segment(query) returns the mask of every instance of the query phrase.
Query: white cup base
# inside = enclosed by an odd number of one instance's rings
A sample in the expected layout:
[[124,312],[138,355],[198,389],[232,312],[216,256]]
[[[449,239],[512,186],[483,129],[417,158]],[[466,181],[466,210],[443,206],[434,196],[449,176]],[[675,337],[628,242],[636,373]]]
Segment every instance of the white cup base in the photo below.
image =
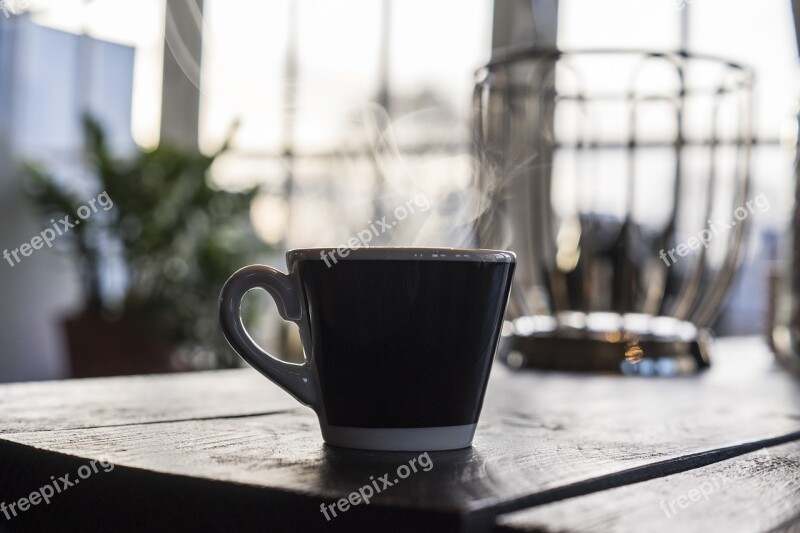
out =
[[435,451],[459,449],[471,446],[477,423],[468,425],[414,428],[363,428],[322,425],[322,437],[329,444],[342,447],[367,450],[392,451]]

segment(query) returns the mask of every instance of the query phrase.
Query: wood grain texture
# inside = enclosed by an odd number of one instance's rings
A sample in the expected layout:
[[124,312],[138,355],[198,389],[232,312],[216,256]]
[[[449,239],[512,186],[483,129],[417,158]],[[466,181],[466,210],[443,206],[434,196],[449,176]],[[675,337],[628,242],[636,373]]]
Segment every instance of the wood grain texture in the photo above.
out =
[[172,420],[242,416],[272,412],[297,408],[297,402],[279,388],[272,385],[256,372],[248,368],[242,369],[178,374],[20,383],[0,386],[0,434],[36,431],[50,431],[74,428],[100,427],[114,425],[139,424]]
[[[373,498],[373,504],[352,509],[336,524],[353,528],[385,523],[390,515],[398,528],[423,521],[446,529],[491,530],[495,515],[539,504],[538,495],[563,499],[608,488],[607,479],[631,482],[729,459],[749,444],[800,432],[800,383],[774,368],[762,344],[740,340],[719,344],[714,368],[698,377],[669,380],[511,371],[495,366],[474,447],[464,450],[430,453],[434,469],[415,474]],[[24,482],[37,484],[25,473],[48,457],[51,471],[35,470],[45,479],[58,472],[51,469],[102,457],[118,465],[113,474],[101,476],[79,489],[94,498],[111,498],[103,504],[120,515],[130,511],[126,501],[137,501],[139,506],[154,506],[153,500],[136,496],[179,482],[190,487],[191,504],[173,495],[170,505],[190,509],[194,506],[218,508],[214,499],[227,485],[242,493],[240,505],[261,506],[248,525],[288,524],[276,514],[276,504],[305,510],[299,527],[329,529],[318,506],[340,499],[419,454],[351,451],[323,445],[314,413],[298,405],[252,370],[156,377],[122,378],[0,387],[4,425],[0,437],[0,464],[17,483],[0,483],[0,498],[17,498]],[[115,485],[116,476],[128,476],[132,481]],[[207,513],[200,513],[205,524],[210,524]]]
[[682,473],[634,484],[498,517],[498,531],[516,532],[529,531],[591,532],[595,531],[634,532],[716,531],[735,532],[754,532],[778,529],[787,530],[800,516],[800,442],[792,442]]

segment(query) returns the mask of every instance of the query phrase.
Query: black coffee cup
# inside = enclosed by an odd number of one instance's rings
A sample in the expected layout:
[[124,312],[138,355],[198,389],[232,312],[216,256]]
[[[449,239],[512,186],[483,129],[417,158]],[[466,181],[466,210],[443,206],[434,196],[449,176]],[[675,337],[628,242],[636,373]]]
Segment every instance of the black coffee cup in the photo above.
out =
[[[287,253],[288,275],[265,265],[252,265],[239,270],[225,283],[220,296],[220,317],[223,333],[234,350],[248,363],[317,413],[324,441],[333,445],[371,450],[430,451],[470,447],[477,424],[507,302],[515,264],[515,254],[506,251],[432,248],[369,248],[351,249],[293,249]],[[245,331],[240,312],[241,300],[249,290],[264,289],[275,299],[281,317],[298,324],[306,359],[301,365],[280,361],[259,347]]]

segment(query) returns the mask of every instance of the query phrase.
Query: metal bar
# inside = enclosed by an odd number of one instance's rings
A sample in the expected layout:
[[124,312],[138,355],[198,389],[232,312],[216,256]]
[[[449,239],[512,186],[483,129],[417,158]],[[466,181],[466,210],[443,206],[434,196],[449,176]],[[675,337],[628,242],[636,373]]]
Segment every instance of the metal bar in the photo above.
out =
[[199,120],[200,88],[194,84],[199,83],[202,58],[203,0],[189,0],[185,2],[165,1],[165,42],[163,58],[163,71],[160,140],[171,144],[196,149],[198,145],[199,135]]
[[283,195],[286,206],[286,219],[282,245],[285,247],[289,229],[292,223],[292,202],[294,194],[294,164],[295,160],[294,141],[295,125],[297,109],[297,95],[296,90],[298,74],[298,15],[297,2],[289,2],[287,44],[285,59],[284,86],[283,122],[282,141],[283,145],[281,156],[286,169],[286,174],[284,180]]
[[[705,268],[707,249],[703,247],[697,260],[693,264],[689,275],[684,280],[678,293],[679,297],[669,314],[681,320],[687,320],[698,304],[702,293],[700,289]],[[705,227],[705,220],[710,219],[713,207],[714,194],[718,177],[716,160],[719,147],[714,142],[717,138],[717,124],[721,102],[721,98],[717,98],[714,103],[711,122],[712,126],[711,139],[712,143],[711,147],[708,173],[709,177],[706,189],[706,203],[703,223]]]
[[[742,256],[744,236],[744,231],[748,225],[746,220],[735,226],[729,240],[732,244],[726,256],[722,267],[708,289],[707,294],[696,311],[691,315],[691,321],[700,326],[706,326],[714,319],[727,296]],[[742,115],[747,122],[742,128],[742,147],[741,152],[737,151],[737,171],[740,193],[734,200],[734,207],[743,206],[750,191],[750,141],[752,133],[752,108],[743,109]],[[752,107],[752,99],[751,90],[747,89],[743,103],[748,103]]]

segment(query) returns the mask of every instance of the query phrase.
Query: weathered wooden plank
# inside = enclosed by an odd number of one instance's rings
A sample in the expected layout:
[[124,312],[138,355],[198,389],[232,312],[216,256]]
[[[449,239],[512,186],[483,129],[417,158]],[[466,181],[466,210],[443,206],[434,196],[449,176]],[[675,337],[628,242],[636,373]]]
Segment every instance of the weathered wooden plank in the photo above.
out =
[[[788,434],[800,430],[800,384],[773,368],[762,345],[740,341],[719,344],[714,369],[699,377],[668,380],[526,372],[513,373],[498,365],[494,370],[474,448],[429,454],[434,468],[413,475],[375,497],[373,505],[351,509],[346,522],[362,524],[355,517],[402,511],[440,517],[449,524],[491,525],[493,514],[530,506],[531,496],[614,475],[633,468],[645,469],[692,454]],[[251,370],[173,376],[123,378],[0,386],[3,431],[0,435],[0,466],[11,473],[38,464],[42,450],[51,451],[52,462],[105,458],[113,462],[121,472],[138,471],[124,488],[101,485],[116,478],[106,475],[92,482],[101,494],[109,490],[145,493],[175,477],[183,484],[235,483],[268,510],[274,500],[316,510],[305,526],[328,526],[318,505],[336,501],[419,454],[375,453],[337,449],[322,444],[314,415]],[[17,483],[3,483],[0,497],[14,497],[25,476],[17,475]],[[191,490],[199,505],[215,505],[203,490]]]
[[[335,499],[368,482],[370,477],[390,472],[420,454],[363,452],[325,446],[320,442],[315,417],[304,409],[293,412],[237,419],[204,420],[60,431],[56,440],[50,431],[11,435],[15,442],[85,458],[105,458],[116,464],[169,474],[249,484],[265,488],[315,495],[323,499]],[[520,427],[493,428],[492,435],[481,435],[472,449],[428,454],[434,466],[430,471],[411,477],[375,500],[393,505],[437,509],[449,512],[467,512],[523,495],[539,492],[590,478],[611,474],[627,468],[654,464],[662,454],[667,458],[683,457],[684,451],[702,449],[706,439],[697,439],[682,446],[674,441],[665,451],[651,450],[645,454],[634,442],[604,449],[594,439],[592,449],[564,440],[557,450],[550,441],[524,451],[513,444],[523,436]],[[531,455],[541,454],[540,461],[535,469],[530,467]]]
[[[491,524],[494,513],[526,507],[532,495],[614,475],[632,468],[645,469],[692,454],[788,434],[800,430],[800,383],[773,369],[762,345],[740,341],[720,344],[715,368],[700,377],[667,380],[513,372],[495,367],[474,448],[429,454],[435,466],[428,472],[419,472],[375,497],[373,506],[352,509],[347,517],[401,510],[447,518],[449,524]],[[5,444],[14,447],[15,469],[37,461],[42,449],[60,453],[59,458],[108,458],[123,471],[130,469],[153,475],[135,477],[126,491],[148,491],[153,479],[189,478],[203,484],[218,482],[247,486],[267,508],[275,501],[317,506],[312,519],[327,527],[318,505],[335,501],[385,473],[392,472],[417,454],[359,452],[323,446],[313,412],[301,407],[280,395],[280,410],[266,397],[272,385],[250,371],[220,372],[224,385],[218,385],[211,374],[200,375],[202,385],[191,384],[193,376],[181,376],[182,386],[169,386],[174,376],[159,378],[153,394],[146,383],[154,378],[121,378],[75,382],[71,385],[84,388],[91,381],[96,388],[89,392],[38,389],[38,415],[19,405],[27,396],[19,393],[11,404],[3,403],[3,412],[15,413],[15,432],[0,435],[0,464]],[[47,405],[58,406],[57,393],[75,399],[54,417],[47,414]],[[145,380],[131,386],[137,393],[123,393],[127,380]],[[113,391],[103,391],[102,382],[113,382]],[[242,405],[258,406],[251,411],[243,410]],[[161,394],[166,394],[170,405],[164,405]],[[255,416],[260,411],[274,414]]]
[[497,531],[568,531],[661,532],[704,532],[709,531],[744,532],[769,531],[777,528],[789,531],[800,515],[800,441],[758,451],[689,471],[521,511],[499,517]]
[[[462,531],[461,517],[431,512],[383,507],[378,504],[362,505],[327,521],[320,512],[318,498],[281,491],[270,491],[254,486],[162,474],[118,465],[108,472],[101,468],[89,478],[79,480],[78,471],[89,464],[83,459],[39,450],[31,461],[30,448],[0,440],[0,502],[5,502],[9,517],[0,514],[0,531],[61,532],[111,531],[115,533],[151,531],[156,532],[266,531],[271,532],[358,531]],[[53,483],[51,475],[60,479],[65,474],[70,482],[80,481],[52,496],[47,504],[42,501],[22,512],[16,507],[16,517],[8,505]]]
[[298,403],[251,368],[243,369],[177,374],[22,383],[0,386],[0,434],[30,431],[50,431],[62,429],[145,423],[172,420],[182,420],[258,414],[296,408]]

